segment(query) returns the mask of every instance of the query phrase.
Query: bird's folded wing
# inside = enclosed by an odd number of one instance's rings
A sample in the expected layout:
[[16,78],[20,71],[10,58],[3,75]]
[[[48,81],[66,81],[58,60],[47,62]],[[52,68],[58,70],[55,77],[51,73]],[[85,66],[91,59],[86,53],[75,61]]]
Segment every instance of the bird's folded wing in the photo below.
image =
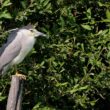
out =
[[12,30],[7,39],[7,41],[5,44],[4,43],[0,49],[0,57],[1,55],[5,49],[7,46],[8,48],[8,44],[9,46],[13,40],[14,42],[14,39],[18,36],[18,32],[17,34],[18,30],[14,30],[13,32]]
[[14,39],[8,46],[7,44],[7,48],[6,46],[0,57],[0,70],[5,66],[11,62],[19,53],[21,49],[20,41],[20,37],[19,36],[17,40],[17,36],[16,39]]

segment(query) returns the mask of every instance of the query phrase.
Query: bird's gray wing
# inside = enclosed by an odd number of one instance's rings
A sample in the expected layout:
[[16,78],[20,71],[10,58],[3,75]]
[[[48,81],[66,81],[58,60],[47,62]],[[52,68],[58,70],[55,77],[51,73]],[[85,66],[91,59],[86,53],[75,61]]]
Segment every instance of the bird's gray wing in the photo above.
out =
[[4,69],[2,68],[4,67],[12,61],[19,53],[21,49],[20,41],[23,39],[21,39],[22,37],[23,36],[17,33],[15,34],[17,35],[12,37],[14,37],[13,40],[11,35],[10,39],[11,38],[10,40],[8,37],[8,40],[6,44],[3,46],[5,47],[3,51],[2,49],[2,52],[0,56],[0,70]]
[[8,37],[7,40],[8,41],[4,44],[2,46],[0,49],[0,57],[1,55],[7,46],[17,37],[17,32],[20,30],[17,29],[12,31],[11,32]]

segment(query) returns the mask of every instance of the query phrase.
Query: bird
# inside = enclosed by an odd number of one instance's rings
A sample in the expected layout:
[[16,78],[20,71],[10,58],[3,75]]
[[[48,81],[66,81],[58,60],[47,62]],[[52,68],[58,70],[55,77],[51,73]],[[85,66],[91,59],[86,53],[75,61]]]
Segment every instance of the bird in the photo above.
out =
[[23,61],[28,54],[32,49],[35,43],[37,37],[42,36],[46,36],[46,34],[45,34],[41,32],[40,32],[33,27],[33,25],[29,24],[27,25],[16,29],[11,32],[10,33],[7,39],[7,42],[5,44],[4,43],[0,49],[0,75],[4,75],[7,71],[10,68],[14,66],[16,66]]

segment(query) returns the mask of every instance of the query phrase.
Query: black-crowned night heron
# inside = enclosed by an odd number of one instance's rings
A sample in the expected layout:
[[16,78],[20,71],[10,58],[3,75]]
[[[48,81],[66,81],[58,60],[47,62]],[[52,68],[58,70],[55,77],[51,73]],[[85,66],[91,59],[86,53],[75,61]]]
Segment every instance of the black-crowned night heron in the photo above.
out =
[[12,66],[16,65],[22,62],[26,56],[31,50],[32,49],[34,44],[35,44],[36,38],[40,36],[46,36],[46,35],[38,31],[34,28],[33,27],[32,25],[29,25],[25,26],[21,28],[17,29],[10,33],[10,34],[7,40],[7,43],[2,46],[0,50],[0,74],[2,74],[6,73],[6,72],[8,69],[9,68]]

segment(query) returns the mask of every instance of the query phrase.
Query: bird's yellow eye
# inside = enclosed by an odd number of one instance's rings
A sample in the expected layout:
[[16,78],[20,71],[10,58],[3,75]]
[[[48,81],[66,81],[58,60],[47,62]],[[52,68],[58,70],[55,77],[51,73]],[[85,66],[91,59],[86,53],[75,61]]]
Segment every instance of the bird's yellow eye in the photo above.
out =
[[35,31],[32,29],[29,30],[33,33]]

